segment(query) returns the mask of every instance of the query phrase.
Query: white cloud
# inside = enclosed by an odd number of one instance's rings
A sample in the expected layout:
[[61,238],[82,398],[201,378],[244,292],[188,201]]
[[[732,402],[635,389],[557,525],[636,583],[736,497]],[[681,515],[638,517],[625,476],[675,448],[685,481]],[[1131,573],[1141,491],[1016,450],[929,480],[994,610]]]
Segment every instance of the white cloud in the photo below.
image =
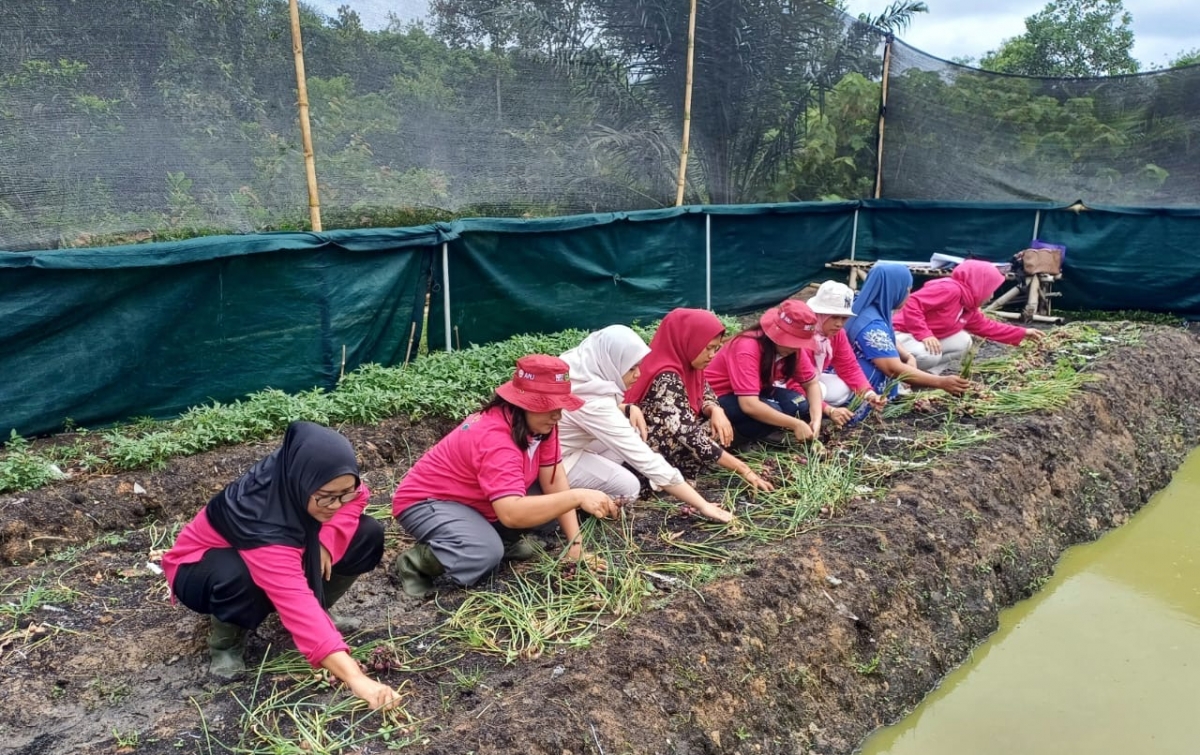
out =
[[[897,36],[907,44],[938,58],[967,57],[979,58],[987,52],[998,48],[1003,41],[1024,32],[1024,19],[1045,7],[1045,2],[1025,0],[931,0],[929,13],[917,15],[911,27]],[[1200,47],[1200,25],[1192,23],[1194,0],[1124,0],[1123,6],[1133,17],[1132,28],[1135,36],[1134,55],[1146,68],[1154,64],[1163,65],[1181,51]],[[879,13],[891,0],[848,0],[850,13]]]

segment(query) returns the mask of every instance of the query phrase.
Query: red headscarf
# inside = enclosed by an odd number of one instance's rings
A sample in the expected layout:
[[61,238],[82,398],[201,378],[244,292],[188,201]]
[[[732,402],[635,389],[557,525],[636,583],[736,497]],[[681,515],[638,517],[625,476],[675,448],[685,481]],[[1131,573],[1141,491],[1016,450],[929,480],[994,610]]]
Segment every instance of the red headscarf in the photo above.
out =
[[978,260],[966,260],[954,268],[951,278],[962,288],[962,300],[964,309],[971,310],[981,307],[995,292],[1005,280],[1004,274],[1000,272],[994,264]]
[[684,383],[689,403],[698,414],[701,410],[704,392],[704,371],[693,368],[691,364],[713,339],[724,333],[725,327],[714,314],[706,310],[678,308],[666,314],[650,343],[650,353],[642,362],[640,379],[625,393],[625,402],[636,403],[645,398],[652,381],[662,372],[672,372],[678,374]]

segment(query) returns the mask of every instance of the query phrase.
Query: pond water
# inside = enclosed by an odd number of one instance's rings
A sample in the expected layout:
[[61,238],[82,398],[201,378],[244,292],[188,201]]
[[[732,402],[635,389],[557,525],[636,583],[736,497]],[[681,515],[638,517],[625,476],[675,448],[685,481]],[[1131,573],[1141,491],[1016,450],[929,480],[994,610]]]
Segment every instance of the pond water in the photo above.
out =
[[1001,613],[999,630],[900,723],[877,731],[862,745],[861,755],[1131,755],[1176,755],[1200,753],[1200,452],[1194,450],[1168,486],[1124,526],[1089,544],[1070,549],[1058,563],[1053,577],[1037,595]]

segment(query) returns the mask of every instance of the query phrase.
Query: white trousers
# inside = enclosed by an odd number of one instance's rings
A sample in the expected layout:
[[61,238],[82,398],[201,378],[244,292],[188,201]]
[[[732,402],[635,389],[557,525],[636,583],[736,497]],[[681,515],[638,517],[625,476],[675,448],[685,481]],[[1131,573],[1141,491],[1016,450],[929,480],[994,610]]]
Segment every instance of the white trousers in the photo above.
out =
[[932,374],[939,375],[960,362],[972,345],[972,336],[964,330],[940,340],[942,352],[940,355],[931,354],[923,343],[910,334],[901,332],[896,333],[896,344],[915,356],[918,368]]
[[839,377],[834,373],[822,373],[819,378],[824,396],[824,402],[833,407],[846,406],[851,400],[854,394],[850,387]]
[[636,476],[619,462],[589,451],[584,451],[568,473],[568,479],[572,488],[592,489],[601,491],[612,497],[637,498],[640,491],[640,484]]

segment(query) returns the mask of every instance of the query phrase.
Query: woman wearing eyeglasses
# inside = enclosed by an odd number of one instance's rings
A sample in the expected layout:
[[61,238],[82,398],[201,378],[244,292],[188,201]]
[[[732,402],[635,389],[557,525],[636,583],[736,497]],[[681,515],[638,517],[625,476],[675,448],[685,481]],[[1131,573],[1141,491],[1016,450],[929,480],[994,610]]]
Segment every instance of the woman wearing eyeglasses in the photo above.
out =
[[394,705],[398,700],[395,690],[366,676],[349,654],[347,646],[327,611],[360,576],[374,568],[382,558],[384,534],[379,522],[363,513],[370,493],[360,479],[355,454],[348,440],[332,429],[308,422],[294,422],[288,427],[281,446],[215,495],[183,530],[161,562],[174,598],[196,612],[211,615],[210,672],[223,679],[234,679],[245,670],[243,655],[247,630],[253,630],[275,610],[300,651],[313,666],[325,668],[374,709]]

